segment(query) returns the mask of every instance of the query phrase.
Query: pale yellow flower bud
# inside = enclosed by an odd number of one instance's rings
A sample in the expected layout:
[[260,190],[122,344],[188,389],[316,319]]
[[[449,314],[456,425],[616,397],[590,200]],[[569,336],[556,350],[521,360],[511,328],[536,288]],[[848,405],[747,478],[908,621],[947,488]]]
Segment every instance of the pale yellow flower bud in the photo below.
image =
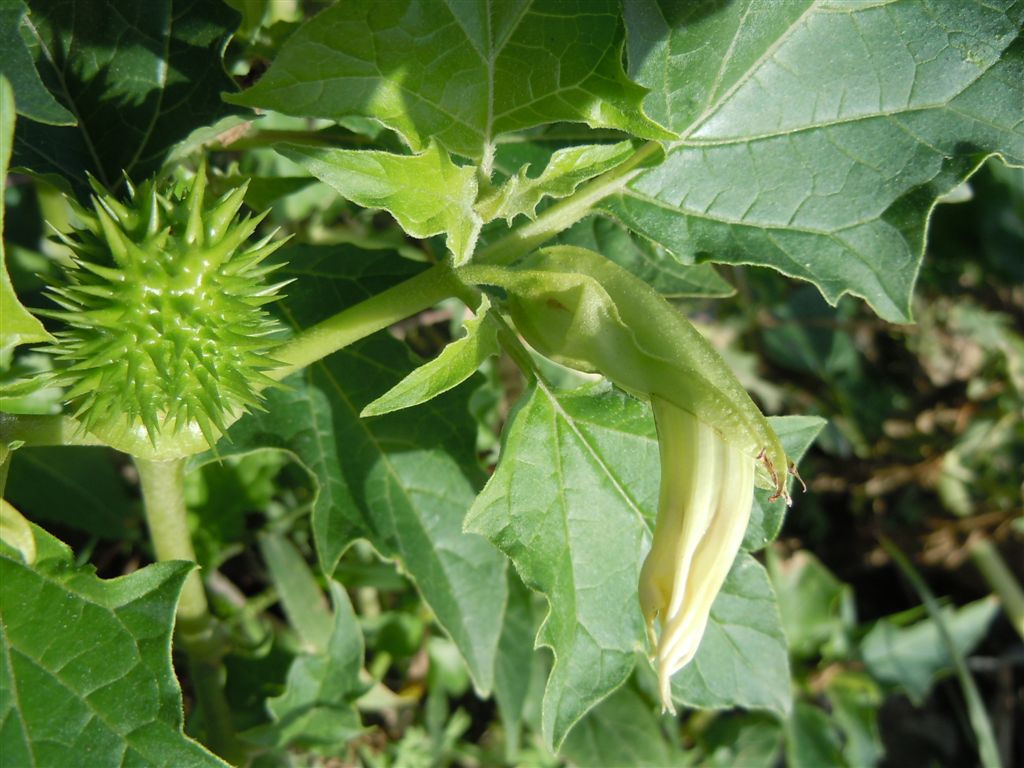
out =
[[[642,567],[639,588],[640,600],[654,654],[663,709],[674,712],[670,686],[671,676],[690,662],[698,650],[713,603],[735,559],[749,521],[755,478],[755,460],[727,443],[713,428],[667,400],[653,395],[652,402],[659,437],[661,472],[659,508],[652,547]],[[660,636],[655,630],[655,618],[660,621]]]

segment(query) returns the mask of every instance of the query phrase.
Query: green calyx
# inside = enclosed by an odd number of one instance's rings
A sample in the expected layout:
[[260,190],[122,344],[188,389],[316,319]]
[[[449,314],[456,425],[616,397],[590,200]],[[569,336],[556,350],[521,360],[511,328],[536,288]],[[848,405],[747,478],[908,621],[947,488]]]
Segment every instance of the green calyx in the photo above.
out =
[[55,334],[58,343],[47,348],[56,358],[56,382],[67,389],[65,397],[83,427],[115,447],[154,461],[176,458],[210,447],[242,411],[260,405],[260,389],[275,383],[263,372],[278,365],[269,354],[276,343],[271,337],[280,327],[263,307],[278,298],[283,283],[268,285],[264,278],[280,266],[262,262],[282,244],[267,237],[253,244],[248,241],[265,215],[238,217],[246,186],[237,187],[208,203],[205,162],[184,190],[159,194],[152,180],[130,190],[129,200],[121,203],[93,182],[92,210],[75,207],[83,227],[61,238],[75,254],[66,269],[63,284],[50,286],[50,295],[63,309],[42,313],[67,324]]

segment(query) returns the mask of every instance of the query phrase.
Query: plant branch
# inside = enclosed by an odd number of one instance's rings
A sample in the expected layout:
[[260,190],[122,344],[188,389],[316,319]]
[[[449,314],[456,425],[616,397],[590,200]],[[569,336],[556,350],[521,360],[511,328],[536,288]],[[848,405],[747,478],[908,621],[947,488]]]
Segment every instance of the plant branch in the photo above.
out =
[[275,350],[272,355],[284,365],[271,371],[267,375],[278,380],[358,340],[432,306],[443,299],[464,293],[465,288],[446,263],[440,263],[407,280],[342,311],[322,322],[303,330],[294,338]]
[[60,415],[21,415],[0,413],[0,444],[7,445],[14,443],[30,446],[72,445],[87,446],[106,445],[84,429],[80,423],[71,417]]
[[629,159],[585,185],[572,195],[551,206],[534,220],[514,230],[504,237],[479,251],[474,258],[475,263],[508,264],[532,251],[588,215],[596,203],[619,190],[638,173],[650,161],[663,151],[658,142],[650,141],[642,145]]

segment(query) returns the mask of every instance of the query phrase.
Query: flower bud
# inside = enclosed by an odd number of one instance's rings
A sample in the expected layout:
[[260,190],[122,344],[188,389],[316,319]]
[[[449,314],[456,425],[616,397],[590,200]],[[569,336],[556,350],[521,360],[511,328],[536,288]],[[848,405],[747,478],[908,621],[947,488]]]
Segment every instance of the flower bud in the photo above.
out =
[[[651,399],[658,432],[661,463],[660,501],[652,547],[641,569],[639,592],[641,605],[657,667],[660,694],[664,708],[674,712],[669,678],[692,660],[699,647],[713,603],[735,559],[748,524],[753,497],[755,461],[726,442],[712,427],[657,395]],[[655,619],[661,621],[660,637],[655,630]]]
[[658,431],[661,460],[660,500],[652,548],[642,567],[639,586],[640,601],[658,673],[663,708],[672,711],[670,677],[693,659],[703,636],[712,605],[736,557],[749,519],[755,481],[784,497],[788,463],[777,435],[721,357],[689,322],[648,285],[602,256],[581,248],[563,246],[540,250],[515,268],[471,267],[463,271],[469,279],[503,288],[508,293],[506,304],[518,330],[534,348],[551,358],[575,369],[600,372],[625,391],[651,401]]

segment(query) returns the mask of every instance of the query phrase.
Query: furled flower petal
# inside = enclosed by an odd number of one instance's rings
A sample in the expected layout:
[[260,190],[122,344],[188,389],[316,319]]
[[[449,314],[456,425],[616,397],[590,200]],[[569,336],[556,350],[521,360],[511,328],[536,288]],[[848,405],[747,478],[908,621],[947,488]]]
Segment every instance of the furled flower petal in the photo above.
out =
[[[670,677],[693,659],[701,642],[712,605],[738,552],[750,516],[755,476],[755,460],[732,447],[713,428],[686,411],[656,396],[651,398],[658,431],[662,472],[658,515],[652,548],[642,568],[639,587],[641,605],[655,657],[663,708],[674,712],[670,687]],[[660,620],[660,637],[655,630],[655,619]]]

